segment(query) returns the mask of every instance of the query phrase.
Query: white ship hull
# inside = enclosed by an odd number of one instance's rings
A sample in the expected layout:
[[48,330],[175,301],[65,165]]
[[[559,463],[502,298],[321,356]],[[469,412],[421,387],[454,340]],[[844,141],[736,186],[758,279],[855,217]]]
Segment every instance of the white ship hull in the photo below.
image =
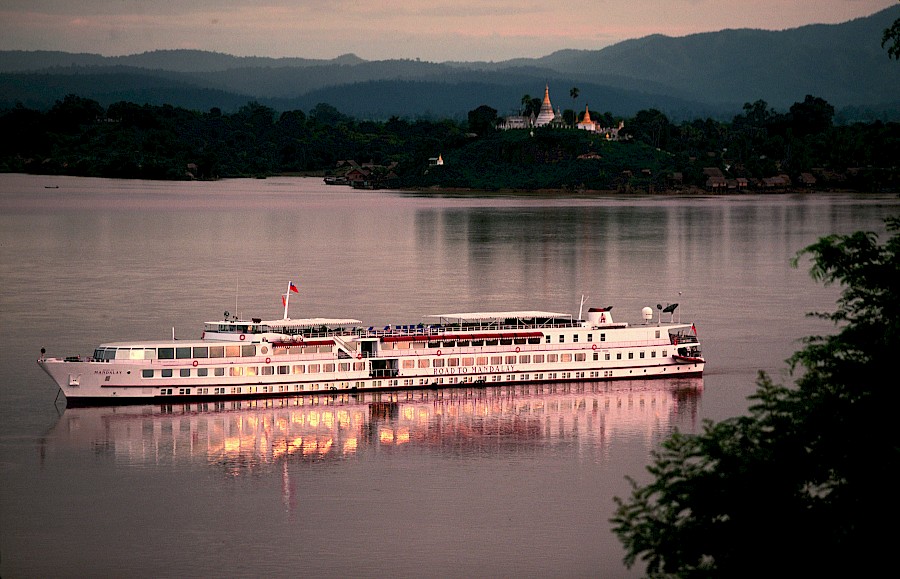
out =
[[207,323],[202,340],[102,344],[91,358],[40,358],[37,363],[52,377],[71,405],[116,404],[155,401],[250,398],[332,392],[371,391],[528,383],[576,382],[702,375],[705,365],[692,324],[661,323],[633,326],[614,324],[607,310],[589,315],[587,321],[559,318],[565,315],[536,312],[502,312],[495,314],[452,314],[441,318],[457,320],[450,324],[404,326],[380,330],[351,327],[357,320],[329,320],[228,321]]

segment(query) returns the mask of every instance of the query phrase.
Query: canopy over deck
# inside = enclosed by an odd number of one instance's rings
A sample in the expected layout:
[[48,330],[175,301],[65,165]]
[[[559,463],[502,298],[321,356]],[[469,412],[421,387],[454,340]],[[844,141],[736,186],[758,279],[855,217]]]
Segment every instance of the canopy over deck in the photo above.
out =
[[481,312],[438,314],[429,315],[425,317],[451,319],[462,321],[475,321],[494,320],[517,319],[554,318],[564,318],[571,319],[571,314],[539,311],[503,311],[499,312]]
[[323,326],[331,327],[338,326],[350,326],[363,324],[360,320],[345,318],[306,318],[302,319],[282,319],[263,321],[260,324],[275,328],[289,328],[293,329],[302,328],[317,328]]

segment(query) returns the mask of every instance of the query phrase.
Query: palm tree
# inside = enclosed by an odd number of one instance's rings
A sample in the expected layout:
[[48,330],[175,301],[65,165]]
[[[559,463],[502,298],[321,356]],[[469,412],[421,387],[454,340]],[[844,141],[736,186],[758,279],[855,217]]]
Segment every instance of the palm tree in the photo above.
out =
[[532,98],[528,93],[522,96],[521,102],[523,109],[522,115],[527,117],[532,111]]
[[572,87],[570,90],[570,96],[573,100],[573,129],[577,124],[577,120],[578,112],[576,104],[580,92],[577,87]]

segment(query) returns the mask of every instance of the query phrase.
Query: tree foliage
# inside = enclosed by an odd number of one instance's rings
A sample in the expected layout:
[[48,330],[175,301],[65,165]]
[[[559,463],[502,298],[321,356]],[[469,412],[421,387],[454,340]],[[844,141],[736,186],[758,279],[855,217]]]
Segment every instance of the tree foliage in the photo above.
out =
[[802,576],[869,576],[877,570],[892,567],[893,523],[898,513],[894,474],[900,466],[900,447],[894,423],[898,397],[893,361],[900,346],[900,218],[887,218],[890,239],[882,246],[872,232],[828,236],[801,251],[795,260],[812,257],[811,276],[825,284],[840,283],[844,288],[834,313],[814,314],[834,321],[840,328],[834,335],[807,337],[804,347],[790,359],[792,370],[802,370],[794,388],[777,385],[761,372],[748,415],[716,423],[706,422],[700,435],[674,434],[655,453],[648,469],[654,480],[642,487],[631,478],[632,494],[626,501],[618,497],[613,529],[627,549],[626,563],[630,568],[639,558],[647,563],[647,574],[685,577]]
[[887,49],[888,55],[892,58],[900,60],[900,17],[893,22],[891,26],[884,30],[881,45],[882,47]]
[[[588,189],[659,191],[668,188],[667,175],[679,172],[681,186],[705,187],[707,166],[719,167],[727,178],[759,179],[786,173],[794,179],[802,172],[816,171],[820,187],[838,187],[869,191],[894,190],[900,180],[895,159],[900,158],[900,123],[834,124],[834,108],[822,98],[809,95],[781,114],[760,100],[747,104],[731,123],[706,118],[674,124],[658,109],[643,110],[627,120],[596,111],[591,118],[605,127],[615,127],[624,120],[623,141],[609,143],[603,134],[571,129],[548,129],[496,131],[497,111],[485,104],[469,112],[467,121],[390,118],[386,121],[357,120],[322,102],[308,111],[278,111],[257,102],[249,102],[230,113],[214,108],[204,112],[176,107],[117,102],[104,109],[95,101],[70,94],[44,113],[19,105],[0,113],[0,132],[17,136],[0,144],[0,171],[159,179],[211,178],[329,171],[340,161],[349,159],[386,165],[395,163],[400,186],[429,187]],[[524,94],[522,104],[526,115],[538,110],[542,101]],[[427,160],[441,154],[447,163],[441,170],[428,170]],[[564,112],[570,124],[578,119],[575,110]]]

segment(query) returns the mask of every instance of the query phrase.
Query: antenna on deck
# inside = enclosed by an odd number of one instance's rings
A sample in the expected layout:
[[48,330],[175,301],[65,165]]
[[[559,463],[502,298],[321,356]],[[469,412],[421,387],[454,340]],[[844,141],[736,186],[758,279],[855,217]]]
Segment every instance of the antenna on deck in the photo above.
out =
[[578,320],[582,320],[583,319],[582,315],[583,311],[583,307],[585,303],[586,299],[586,296],[582,293],[581,300],[579,311]]

